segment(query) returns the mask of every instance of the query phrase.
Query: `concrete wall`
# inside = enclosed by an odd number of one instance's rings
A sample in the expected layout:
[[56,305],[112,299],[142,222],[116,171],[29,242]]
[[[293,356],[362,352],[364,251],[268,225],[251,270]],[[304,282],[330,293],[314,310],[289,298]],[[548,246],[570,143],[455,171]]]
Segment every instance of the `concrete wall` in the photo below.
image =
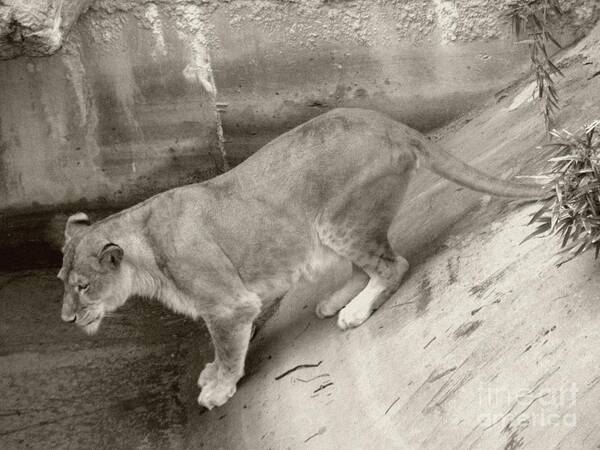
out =
[[[336,106],[360,106],[385,111],[397,119],[423,131],[438,127],[474,107],[519,76],[529,67],[527,47],[514,44],[510,22],[504,16],[509,0],[457,0],[347,1],[304,0],[300,1],[225,1],[211,13],[209,32],[213,65],[220,101],[229,104],[223,118],[227,152],[233,158],[242,158],[281,132],[307,119]],[[595,2],[563,2],[566,13],[557,33],[565,44],[583,36],[600,11]]]
[[[81,18],[62,50],[53,56],[42,58],[21,58],[0,62],[1,121],[0,144],[0,208],[28,208],[44,205],[99,203],[118,204],[127,203],[173,185],[215,175],[219,160],[213,80],[201,34],[175,28],[173,21],[159,22],[157,7],[149,7],[141,18],[132,13],[103,14],[91,12]],[[151,23],[162,23],[161,41],[157,44]]]
[[[63,47],[50,57],[22,57],[0,62],[0,249],[29,239],[34,248],[43,240],[51,218],[58,212],[121,208],[166,188],[212,177],[224,167],[222,142],[232,164],[238,163],[270,139],[309,118],[336,106],[359,106],[386,111],[398,119],[424,131],[440,126],[475,106],[522,74],[528,67],[527,49],[512,42],[510,25],[502,15],[509,0],[424,0],[394,1],[342,0],[255,1],[229,0],[167,1],[97,0],[69,11],[86,11],[60,37]],[[599,13],[594,0],[563,1],[567,13],[560,37],[565,43],[582,36]],[[31,54],[56,51],[21,43],[16,52]],[[6,6],[0,6],[0,19],[8,16]],[[49,5],[48,0],[40,0],[34,4]],[[224,139],[220,138],[222,120]]]

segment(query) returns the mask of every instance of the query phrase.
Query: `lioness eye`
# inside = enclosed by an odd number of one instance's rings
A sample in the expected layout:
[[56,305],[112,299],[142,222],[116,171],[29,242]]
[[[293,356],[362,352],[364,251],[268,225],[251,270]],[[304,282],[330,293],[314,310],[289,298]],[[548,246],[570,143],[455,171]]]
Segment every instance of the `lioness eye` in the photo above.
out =
[[78,285],[79,292],[80,291],[82,292],[88,289],[89,287],[89,283],[84,284]]

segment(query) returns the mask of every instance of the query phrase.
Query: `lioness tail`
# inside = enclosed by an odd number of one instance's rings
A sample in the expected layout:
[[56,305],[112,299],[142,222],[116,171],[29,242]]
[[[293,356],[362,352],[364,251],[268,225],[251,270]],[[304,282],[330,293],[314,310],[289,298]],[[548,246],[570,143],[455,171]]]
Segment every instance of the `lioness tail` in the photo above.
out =
[[540,199],[543,195],[543,191],[540,185],[529,183],[517,183],[490,176],[463,162],[433,143],[414,136],[410,141],[411,146],[414,150],[420,162],[430,170],[446,179],[473,190],[502,197],[510,197],[532,199]]

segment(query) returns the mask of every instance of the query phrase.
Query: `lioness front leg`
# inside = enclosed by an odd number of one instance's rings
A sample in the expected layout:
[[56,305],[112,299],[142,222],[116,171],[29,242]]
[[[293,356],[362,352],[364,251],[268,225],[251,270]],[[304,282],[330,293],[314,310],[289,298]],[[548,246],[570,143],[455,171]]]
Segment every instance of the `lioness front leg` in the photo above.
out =
[[216,379],[217,376],[218,366],[217,356],[215,354],[215,359],[213,362],[207,363],[202,371],[199,376],[197,381],[198,387],[202,388],[207,385],[212,381]]
[[202,406],[211,409],[216,406],[221,406],[235,393],[238,380],[244,375],[244,365],[252,330],[253,320],[259,312],[248,314],[248,312],[233,311],[217,316],[210,316],[205,319],[214,344],[215,352],[215,361],[206,365],[199,377],[198,382],[202,390],[197,402]]

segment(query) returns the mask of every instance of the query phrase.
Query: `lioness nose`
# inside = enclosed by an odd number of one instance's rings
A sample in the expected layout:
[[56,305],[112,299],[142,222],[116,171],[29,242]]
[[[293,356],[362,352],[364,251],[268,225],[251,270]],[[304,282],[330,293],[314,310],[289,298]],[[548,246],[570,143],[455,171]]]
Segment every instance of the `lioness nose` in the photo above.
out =
[[61,317],[64,322],[72,323],[76,321],[77,317],[76,314],[66,315],[64,313],[60,315],[62,316]]

